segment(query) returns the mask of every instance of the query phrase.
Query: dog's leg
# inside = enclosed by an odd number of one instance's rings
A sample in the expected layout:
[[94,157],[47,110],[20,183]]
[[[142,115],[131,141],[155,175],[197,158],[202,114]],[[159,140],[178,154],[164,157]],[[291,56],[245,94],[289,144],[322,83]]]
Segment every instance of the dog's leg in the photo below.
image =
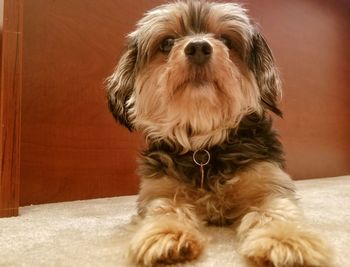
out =
[[315,234],[307,228],[303,222],[302,215],[295,201],[291,184],[290,179],[285,173],[276,166],[271,164],[262,164],[242,175],[241,179],[246,179],[244,183],[246,188],[248,199],[245,201],[252,204],[249,208],[249,212],[244,215],[237,230],[238,237],[240,241],[240,253],[247,258],[259,266],[286,267],[330,267],[330,253],[328,248],[324,242]]
[[[197,258],[202,250],[205,240],[199,231],[200,223],[195,214],[192,206],[178,201],[173,198],[168,198],[165,188],[168,186],[163,182],[158,181],[151,185],[147,184],[152,181],[144,182],[140,193],[139,208],[140,215],[136,224],[136,228],[129,247],[129,257],[131,261],[143,266],[154,266],[158,264],[170,264],[187,261]],[[164,183],[158,191],[157,183]],[[176,188],[172,187],[170,191],[174,195]],[[152,189],[152,192],[147,191]]]

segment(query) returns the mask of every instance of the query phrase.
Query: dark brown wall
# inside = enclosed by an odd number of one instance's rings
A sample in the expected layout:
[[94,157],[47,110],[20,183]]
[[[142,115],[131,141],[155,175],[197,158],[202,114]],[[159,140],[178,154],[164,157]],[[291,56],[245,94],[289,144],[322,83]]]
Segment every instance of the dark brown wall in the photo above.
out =
[[269,40],[277,60],[284,84],[284,93],[282,107],[285,116],[283,120],[276,120],[286,151],[288,171],[297,179],[342,175],[350,174],[350,107],[350,92],[349,88],[350,80],[350,51],[349,47],[350,15],[350,2],[344,1],[301,0],[293,1],[255,0],[247,4],[253,17],[259,22],[265,34]]
[[[102,84],[105,77],[110,74],[122,50],[125,35],[132,29],[135,22],[145,10],[164,1],[117,1],[113,0],[95,1],[82,1],[26,0],[24,6],[23,87],[22,110],[21,169],[20,205],[137,193],[138,180],[134,173],[136,152],[141,144],[140,137],[116,125],[112,117],[107,111]],[[286,148],[289,172],[297,179],[346,174],[350,172],[349,138],[350,128],[348,121],[350,99],[349,82],[349,57],[348,42],[349,18],[345,10],[346,4],[339,1],[320,1],[296,0],[292,1],[262,0],[245,1],[252,14],[260,24],[274,51],[283,77],[285,90],[282,106],[285,113],[285,119],[276,121]]]
[[107,109],[104,91],[102,85],[104,80],[111,72],[122,49],[125,34],[132,29],[136,19],[140,17],[144,10],[155,4],[146,2],[141,6],[135,1],[99,1],[76,1],[26,0],[24,7],[24,44],[23,83],[21,182],[21,204],[38,203],[119,195],[136,193],[138,186],[137,178],[134,174],[136,153],[139,142],[136,134],[130,134],[116,124]]

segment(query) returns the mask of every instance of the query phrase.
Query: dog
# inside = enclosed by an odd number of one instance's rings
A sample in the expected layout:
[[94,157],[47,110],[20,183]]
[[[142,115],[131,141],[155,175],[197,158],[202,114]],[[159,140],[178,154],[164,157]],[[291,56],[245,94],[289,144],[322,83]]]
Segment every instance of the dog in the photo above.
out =
[[202,230],[205,225],[229,226],[236,232],[240,254],[256,266],[292,267],[300,266],[329,267],[331,263],[331,253],[325,242],[306,226],[296,198],[294,184],[284,170],[284,159],[282,146],[272,125],[272,113],[283,116],[278,106],[281,95],[281,83],[271,50],[257,27],[249,18],[246,11],[241,5],[232,3],[217,3],[198,0],[187,0],[165,4],[148,11],[127,38],[127,47],[112,75],[108,78],[106,84],[109,109],[120,123],[132,131],[143,132],[148,147],[140,154],[138,172],[141,178],[141,183],[138,201],[138,211],[134,234],[130,241],[128,253],[130,260],[141,266],[157,266],[161,264],[174,264],[194,260],[202,253],[207,241]]

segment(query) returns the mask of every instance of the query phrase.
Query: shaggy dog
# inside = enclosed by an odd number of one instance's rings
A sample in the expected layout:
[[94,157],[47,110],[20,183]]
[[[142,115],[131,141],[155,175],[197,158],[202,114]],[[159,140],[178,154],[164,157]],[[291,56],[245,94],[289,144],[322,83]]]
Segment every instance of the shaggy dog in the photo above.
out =
[[144,266],[152,266],[182,262],[196,259],[204,249],[206,238],[200,229],[206,224],[230,227],[236,231],[240,254],[258,266],[291,267],[301,266],[330,267],[329,250],[321,239],[306,227],[296,200],[293,182],[283,170],[283,153],[281,144],[271,126],[270,112],[282,115],[276,103],[281,95],[280,82],[271,52],[263,37],[240,5],[190,0],[162,5],[150,11],[138,22],[136,30],[128,35],[127,48],[114,72],[107,80],[107,92],[110,110],[118,121],[131,130],[141,131],[144,135],[148,146],[141,154],[139,172],[142,179],[138,202],[138,218],[135,231],[129,245],[129,258],[137,264]]

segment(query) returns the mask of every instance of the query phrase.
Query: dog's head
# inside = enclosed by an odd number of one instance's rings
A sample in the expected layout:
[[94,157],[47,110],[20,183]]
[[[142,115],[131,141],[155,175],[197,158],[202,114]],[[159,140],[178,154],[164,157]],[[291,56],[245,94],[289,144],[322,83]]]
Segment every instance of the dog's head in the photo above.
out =
[[223,141],[227,134],[227,129],[235,128],[244,116],[251,113],[263,114],[266,108],[281,116],[276,102],[280,94],[280,85],[278,75],[270,49],[262,36],[249,19],[245,10],[240,5],[229,3],[214,3],[194,0],[177,2],[160,6],[150,11],[138,22],[136,30],[128,35],[127,49],[121,58],[114,73],[107,80],[109,107],[118,121],[130,129],[142,130],[150,139],[167,139],[176,142],[189,149],[196,149]]

